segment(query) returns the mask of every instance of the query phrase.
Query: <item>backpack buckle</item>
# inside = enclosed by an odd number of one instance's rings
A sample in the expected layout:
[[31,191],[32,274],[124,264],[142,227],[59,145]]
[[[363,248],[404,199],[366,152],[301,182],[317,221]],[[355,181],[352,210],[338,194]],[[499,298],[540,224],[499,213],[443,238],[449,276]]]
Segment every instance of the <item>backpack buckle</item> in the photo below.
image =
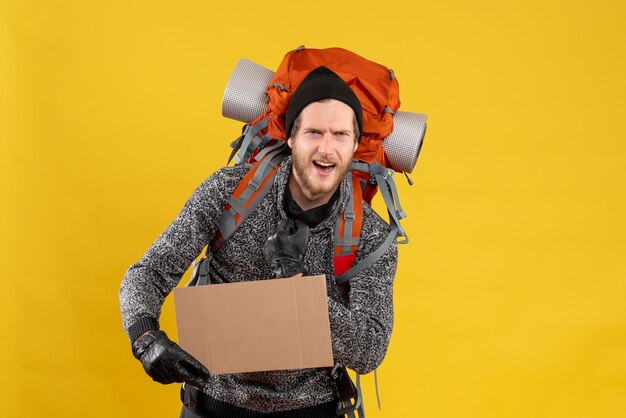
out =
[[255,191],[260,187],[260,183],[255,179],[254,178],[249,181],[248,186],[249,187],[254,191]]
[[343,416],[352,412],[360,408],[361,406],[361,402],[360,395],[358,391],[347,372],[346,368],[337,362],[330,373],[336,385],[336,394],[338,398],[336,410],[336,414],[339,416]]

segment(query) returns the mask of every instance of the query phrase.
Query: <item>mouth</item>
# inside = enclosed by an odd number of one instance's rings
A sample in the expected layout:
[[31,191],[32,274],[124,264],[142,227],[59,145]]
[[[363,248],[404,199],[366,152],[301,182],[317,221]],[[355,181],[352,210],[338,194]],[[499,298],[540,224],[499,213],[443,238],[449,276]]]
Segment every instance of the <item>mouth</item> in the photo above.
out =
[[313,165],[314,165],[318,172],[325,175],[330,174],[334,169],[336,165],[332,163],[328,162],[320,161],[313,161]]

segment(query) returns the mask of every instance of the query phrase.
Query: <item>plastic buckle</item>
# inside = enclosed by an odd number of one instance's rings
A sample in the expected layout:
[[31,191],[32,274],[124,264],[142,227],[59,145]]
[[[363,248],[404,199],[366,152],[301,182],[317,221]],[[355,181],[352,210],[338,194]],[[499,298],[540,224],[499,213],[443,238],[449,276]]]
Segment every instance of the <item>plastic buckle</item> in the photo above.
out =
[[338,416],[342,416],[354,411],[360,407],[360,401],[358,392],[346,370],[340,363],[336,363],[331,372],[331,375],[336,384],[338,400],[337,402],[336,413]]
[[[408,244],[409,242],[409,238],[407,234],[402,230],[398,230],[398,232],[396,236],[396,243],[399,244]],[[400,240],[400,238],[405,238],[402,240]]]
[[370,181],[372,181],[376,182],[376,176],[380,175],[385,181],[389,176],[393,177],[393,174],[395,174],[395,171],[391,169],[387,168],[376,162],[374,162],[370,164]]
[[278,88],[286,92],[289,92],[289,89],[282,84],[280,83],[274,83],[273,86],[274,88]]
[[248,186],[249,187],[254,191],[255,191],[259,188],[260,184],[254,178],[249,181]]

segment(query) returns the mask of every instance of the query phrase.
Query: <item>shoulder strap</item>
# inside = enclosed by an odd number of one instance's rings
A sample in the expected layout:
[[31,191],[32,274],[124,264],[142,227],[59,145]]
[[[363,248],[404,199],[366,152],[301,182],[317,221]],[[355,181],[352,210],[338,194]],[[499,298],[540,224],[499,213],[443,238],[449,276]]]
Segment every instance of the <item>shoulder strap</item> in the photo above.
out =
[[[352,179],[349,201],[342,214],[338,217],[335,230],[334,271],[337,285],[344,284],[375,262],[397,238],[403,237],[399,244],[408,243],[408,238],[399,221],[406,216],[400,205],[393,177],[395,172],[376,163],[369,164],[360,162],[353,162],[351,170],[345,175]],[[274,180],[274,176],[280,164],[288,154],[285,151],[286,143],[280,141],[263,149],[257,156],[259,160],[241,181],[229,199],[220,218],[218,231],[206,250],[207,258],[233,236],[240,225],[254,210],[259,202],[270,190]],[[352,170],[364,171],[369,173],[372,180],[378,184],[389,215],[390,233],[380,246],[362,260],[353,265],[358,252],[362,223],[362,190],[359,178],[352,175]]]
[[[234,158],[236,164],[244,164],[250,160],[255,150],[261,149],[273,139],[266,133],[262,135],[262,132],[267,130],[268,124],[268,118],[263,118],[252,124],[247,124],[243,127],[241,136],[230,144],[233,149],[228,160],[228,164]],[[260,159],[257,155],[257,161]]]
[[225,241],[232,237],[240,225],[254,209],[259,202],[270,190],[274,180],[274,175],[281,163],[288,154],[284,152],[286,144],[281,142],[265,149],[256,164],[242,179],[229,199],[219,220],[219,228],[214,238],[206,248],[205,255],[193,263],[193,269],[191,278],[185,286],[201,286],[209,283],[209,265],[215,251],[221,247]]
[[246,175],[241,181],[229,199],[220,218],[218,232],[207,248],[207,253],[213,253],[222,246],[224,242],[232,237],[242,222],[252,213],[259,202],[270,190],[274,180],[274,176],[280,164],[288,154],[284,150],[286,146],[285,142],[280,142],[263,150],[263,154],[259,160]]
[[336,277],[348,271],[356,258],[358,250],[362,224],[362,192],[360,183],[357,178],[352,175],[351,169],[345,174],[351,183],[351,191],[349,195],[349,199],[345,209],[338,217],[336,222],[334,238],[335,249],[334,252],[334,272]]
[[[409,242],[408,236],[400,224],[400,220],[406,216],[400,204],[394,180],[395,171],[385,167],[375,162],[370,164],[358,161],[353,161],[351,169],[369,173],[370,179],[378,185],[387,208],[389,217],[390,232],[386,239],[378,248],[356,264],[350,267],[341,265],[345,270],[339,272],[335,269],[335,280],[338,285],[344,284],[371,265],[386,252],[390,245],[395,241],[399,244],[405,244]],[[360,224],[359,229],[351,235],[346,236],[346,228],[336,228],[336,245],[335,254],[344,251],[347,243],[356,244],[356,249],[351,248],[353,255],[352,262],[356,257],[360,233]],[[361,208],[362,202],[360,182],[353,175],[352,188],[352,206]],[[398,238],[405,238],[399,242]]]

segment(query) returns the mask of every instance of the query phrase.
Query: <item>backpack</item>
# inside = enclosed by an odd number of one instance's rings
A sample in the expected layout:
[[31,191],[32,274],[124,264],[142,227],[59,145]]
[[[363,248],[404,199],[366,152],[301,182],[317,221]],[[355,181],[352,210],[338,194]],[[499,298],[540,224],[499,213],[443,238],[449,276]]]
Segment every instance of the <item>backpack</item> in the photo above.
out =
[[[231,237],[237,227],[254,208],[254,204],[265,194],[263,189],[271,186],[270,178],[286,154],[285,114],[292,94],[312,69],[324,65],[341,77],[355,92],[361,103],[363,111],[363,131],[349,175],[352,191],[347,210],[337,221],[335,244],[334,271],[337,284],[342,285],[377,260],[395,240],[400,244],[408,243],[408,238],[399,221],[406,216],[400,205],[394,180],[395,168],[385,152],[382,141],[392,133],[394,125],[394,116],[400,105],[398,82],[392,70],[342,48],[310,49],[300,47],[287,53],[267,86],[265,110],[243,128],[242,135],[231,144],[233,148],[229,161],[234,158],[235,164],[252,163],[257,164],[235,190],[224,211],[220,223],[220,231],[211,246],[213,250],[217,250],[226,237]],[[355,265],[360,235],[363,199],[369,204],[379,188],[387,206],[391,231],[386,240],[377,250]]]
[[[237,229],[271,188],[275,174],[281,163],[289,154],[286,144],[285,115],[292,94],[311,70],[324,65],[341,77],[355,92],[361,103],[363,111],[363,123],[362,136],[350,169],[346,174],[352,187],[347,207],[337,220],[335,231],[334,270],[337,286],[345,289],[350,279],[374,263],[395,240],[399,245],[408,243],[408,238],[399,221],[406,216],[401,207],[393,178],[396,171],[412,171],[410,163],[394,164],[382,143],[394,132],[394,117],[400,106],[398,82],[392,70],[342,48],[310,49],[300,47],[287,53],[275,73],[261,67],[261,77],[251,76],[249,68],[244,68],[250,62],[244,60],[243,79],[235,77],[236,68],[226,90],[223,111],[227,106],[227,99],[233,83],[248,82],[257,83],[256,78],[264,79],[263,103],[252,99],[253,104],[245,103],[250,97],[242,97],[240,86],[234,88],[235,118],[246,122],[239,137],[231,145],[233,149],[227,163],[234,159],[235,164],[253,163],[254,165],[235,189],[228,201],[220,218],[218,232],[207,247],[205,257],[196,262],[189,285],[208,284],[208,265],[212,254],[235,233]],[[381,191],[389,216],[390,233],[380,247],[356,264],[362,219],[362,201],[370,204],[377,190]],[[330,373],[337,383],[340,396],[337,413],[353,416],[357,410],[360,417],[364,417],[358,373],[355,387],[343,366],[336,365]],[[410,135],[412,141],[418,143],[413,159],[413,166],[420,150],[425,128],[425,115],[420,115],[418,135]],[[241,117],[241,103],[253,109]]]

